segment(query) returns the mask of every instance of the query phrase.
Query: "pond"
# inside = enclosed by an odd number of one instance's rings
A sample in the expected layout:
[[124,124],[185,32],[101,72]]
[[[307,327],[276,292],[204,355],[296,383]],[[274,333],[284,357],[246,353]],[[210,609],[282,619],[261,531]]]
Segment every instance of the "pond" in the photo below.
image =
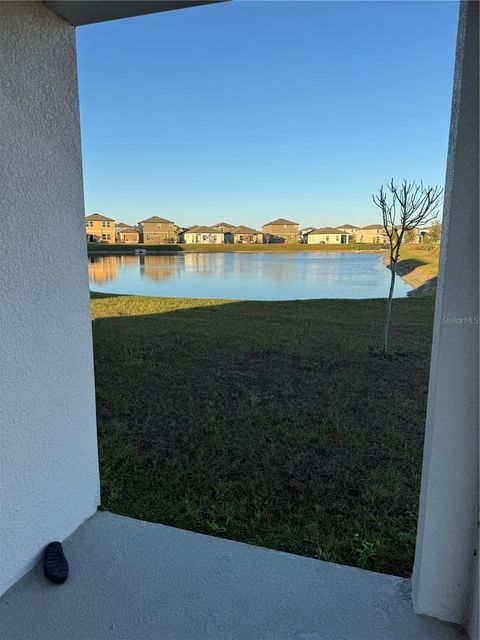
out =
[[[378,298],[387,296],[390,280],[390,271],[384,266],[382,253],[320,252],[306,252],[278,253],[273,252],[257,253],[178,253],[174,255],[89,255],[88,270],[91,290],[98,292],[156,296],[264,300],[285,300],[331,298]],[[411,288],[398,276],[395,287],[395,297],[405,297]]]

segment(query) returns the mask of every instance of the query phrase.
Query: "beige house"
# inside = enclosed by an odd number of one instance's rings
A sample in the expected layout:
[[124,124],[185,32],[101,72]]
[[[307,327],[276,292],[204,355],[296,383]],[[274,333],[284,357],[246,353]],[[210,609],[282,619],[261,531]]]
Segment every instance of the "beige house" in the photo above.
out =
[[374,224],[362,227],[356,231],[355,236],[355,241],[360,243],[375,244],[386,244],[388,240],[384,229],[382,225],[378,224]]
[[330,227],[316,228],[306,234],[306,244],[347,244],[349,239],[349,234],[340,230],[341,229]]
[[225,242],[225,233],[213,227],[205,226],[193,226],[181,232],[180,237],[180,242],[187,244],[221,244]]
[[431,227],[419,227],[414,230],[414,242],[417,243],[423,243],[431,232]]
[[224,222],[220,222],[212,226],[212,228],[217,230],[221,232],[227,233],[229,232],[237,226]]
[[235,244],[256,244],[263,243],[263,233],[255,229],[240,225],[240,226],[231,228],[226,234],[225,241],[227,242],[229,241]]
[[177,240],[177,235],[176,226],[173,221],[162,218],[158,216],[153,216],[138,223],[139,237],[140,242],[146,244],[174,244]]
[[139,241],[139,233],[137,229],[124,223],[121,223],[116,226],[116,238],[117,242],[127,244],[137,244]]
[[358,226],[346,223],[347,224],[340,225],[335,228],[346,233],[348,233],[350,242],[357,242],[356,237],[360,228]]
[[299,235],[303,243],[307,243],[307,237],[308,233],[309,233],[315,229],[315,227],[311,226],[310,226],[300,230]]
[[269,243],[294,243],[298,242],[298,223],[281,218],[280,218],[271,222],[264,224],[262,229],[264,242]]
[[87,242],[96,243],[100,243],[115,244],[115,220],[111,218],[98,214],[91,214],[85,218],[86,232],[86,236]]

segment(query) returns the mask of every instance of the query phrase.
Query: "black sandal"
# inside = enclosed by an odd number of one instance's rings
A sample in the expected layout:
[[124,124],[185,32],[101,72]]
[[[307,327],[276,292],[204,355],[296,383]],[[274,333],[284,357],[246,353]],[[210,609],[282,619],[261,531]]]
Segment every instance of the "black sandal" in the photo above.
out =
[[62,584],[68,579],[69,568],[67,560],[63,552],[62,544],[57,541],[48,544],[45,550],[44,563],[44,573],[47,579],[57,584]]

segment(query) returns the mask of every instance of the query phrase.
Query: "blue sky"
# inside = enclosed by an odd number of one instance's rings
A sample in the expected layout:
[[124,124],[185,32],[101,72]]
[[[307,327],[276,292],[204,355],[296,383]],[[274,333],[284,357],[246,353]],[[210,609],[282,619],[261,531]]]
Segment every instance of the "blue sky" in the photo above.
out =
[[224,221],[258,227],[275,217],[286,217],[306,226],[336,225],[346,222],[360,225],[377,222],[378,213],[371,201],[371,193],[391,176],[414,178],[437,184],[444,181],[458,9],[457,2],[391,2],[239,1],[80,27],[77,33],[86,213],[99,212],[131,224],[151,215],[165,216],[183,226]]

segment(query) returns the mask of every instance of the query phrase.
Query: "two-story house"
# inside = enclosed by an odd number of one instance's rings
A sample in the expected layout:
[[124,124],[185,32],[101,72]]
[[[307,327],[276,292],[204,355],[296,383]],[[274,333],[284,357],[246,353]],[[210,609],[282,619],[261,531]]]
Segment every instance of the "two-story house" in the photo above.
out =
[[114,244],[115,242],[115,220],[111,218],[98,214],[91,214],[85,218],[86,232],[86,236],[87,242]]
[[346,223],[338,226],[335,228],[346,233],[349,235],[349,241],[352,242],[358,242],[357,237],[358,232],[360,229],[360,227],[350,224]]
[[173,221],[162,218],[158,216],[153,216],[138,223],[138,227],[140,238],[140,243],[149,244],[172,244],[176,242],[177,238],[177,228]]
[[298,242],[298,223],[281,218],[265,224],[262,227],[264,242],[269,243],[294,243]]
[[358,229],[355,235],[356,242],[370,244],[386,244],[388,239],[382,224],[373,224],[362,227]]
[[236,226],[229,223],[223,222],[219,222],[219,223],[212,225],[212,228],[224,233],[229,233]]

